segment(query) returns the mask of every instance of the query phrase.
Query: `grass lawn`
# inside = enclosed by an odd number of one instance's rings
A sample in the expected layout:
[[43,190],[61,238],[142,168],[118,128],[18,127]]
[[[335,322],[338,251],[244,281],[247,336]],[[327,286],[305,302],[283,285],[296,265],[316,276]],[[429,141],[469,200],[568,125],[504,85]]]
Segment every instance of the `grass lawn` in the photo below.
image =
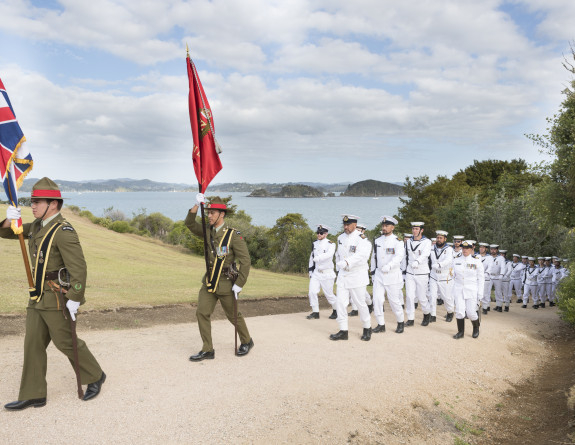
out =
[[[182,303],[196,301],[201,279],[205,271],[204,258],[190,253],[179,247],[167,245],[155,240],[129,234],[120,234],[101,227],[64,209],[63,214],[78,232],[88,266],[88,276],[85,309],[102,309],[119,307]],[[28,297],[28,286],[19,241],[0,239],[0,313],[24,313]],[[308,289],[308,276],[278,274],[252,268],[246,285],[242,294],[243,298],[273,297],[307,295]],[[33,220],[31,209],[24,207],[21,212],[25,223]],[[7,205],[0,205],[0,219],[4,219]]]

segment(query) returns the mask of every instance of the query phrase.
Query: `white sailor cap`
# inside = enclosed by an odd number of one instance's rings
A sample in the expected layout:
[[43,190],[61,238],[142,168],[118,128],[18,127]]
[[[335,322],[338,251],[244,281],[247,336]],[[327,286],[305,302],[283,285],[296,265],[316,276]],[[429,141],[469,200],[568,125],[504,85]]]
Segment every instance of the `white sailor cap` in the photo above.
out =
[[345,224],[357,223],[357,222],[359,219],[359,217],[355,215],[349,214],[342,214],[343,222]]
[[466,240],[469,242],[473,244],[474,245],[478,244],[477,243],[477,241],[475,240]]
[[545,260],[545,258],[541,256],[536,258],[538,259],[536,260]]
[[522,257],[518,254],[515,253],[511,256],[520,258]]
[[503,254],[506,254],[507,252],[508,251],[504,249],[500,249],[499,252]]
[[453,243],[451,242],[447,242],[446,244],[452,247],[453,245]]
[[441,235],[446,237],[448,234],[448,232],[443,230],[436,230],[436,235]]
[[553,258],[551,257],[545,257],[546,262],[547,260],[551,260]]
[[464,240],[462,243],[462,247],[473,247],[475,242],[474,240]]
[[410,233],[404,233],[404,238],[411,238],[412,236],[412,234]]
[[411,222],[411,226],[414,227],[422,227],[426,224],[423,222]]
[[397,219],[391,216],[382,216],[382,220],[381,223],[384,224],[390,224],[397,225],[398,223]]
[[455,240],[463,240],[464,238],[464,236],[460,235],[454,235],[453,238]]
[[552,256],[552,259],[560,259],[556,256]]
[[367,228],[364,224],[360,224],[358,223],[356,227],[357,227],[357,229],[367,230]]
[[432,243],[433,242],[436,242],[437,238],[431,238]]
[[317,233],[321,233],[319,232],[325,233],[329,232],[330,229],[331,231],[331,228],[326,225],[322,224],[318,224],[317,227]]
[[493,249],[499,249],[499,245],[497,244],[490,244],[489,247]]
[[489,243],[482,242],[478,244],[480,245],[478,246],[488,247],[490,246]]
[[529,257],[525,255],[521,256],[522,259],[528,259]]
[[535,261],[535,257],[528,257],[528,260],[531,261]]

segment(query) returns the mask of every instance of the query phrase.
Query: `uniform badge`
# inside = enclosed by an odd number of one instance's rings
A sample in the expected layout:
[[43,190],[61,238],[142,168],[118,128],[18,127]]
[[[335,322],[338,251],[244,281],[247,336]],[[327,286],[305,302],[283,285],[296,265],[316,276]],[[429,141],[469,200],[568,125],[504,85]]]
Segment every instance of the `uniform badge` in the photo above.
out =
[[218,247],[220,246],[216,247],[216,252],[218,257],[223,257],[227,255],[228,253],[228,246],[226,246]]
[[63,225],[62,230],[74,231],[74,228],[71,226],[64,226]]
[[474,264],[467,264],[467,268],[469,269],[476,270],[477,268],[478,267]]
[[355,253],[356,251],[356,246],[350,246],[349,250],[351,253]]
[[391,254],[391,255],[395,254],[395,249],[393,248],[387,248],[385,251],[386,254]]
[[38,260],[39,264],[43,264],[44,262],[44,256],[42,251],[40,251],[39,254],[39,258]]

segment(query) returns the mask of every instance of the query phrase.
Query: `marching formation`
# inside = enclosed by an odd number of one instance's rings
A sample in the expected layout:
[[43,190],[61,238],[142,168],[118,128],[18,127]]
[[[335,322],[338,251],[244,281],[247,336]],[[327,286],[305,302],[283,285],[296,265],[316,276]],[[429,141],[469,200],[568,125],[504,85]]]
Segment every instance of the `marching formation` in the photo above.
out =
[[[382,216],[381,235],[371,243],[364,234],[366,228],[358,224],[358,216],[347,214],[342,217],[344,230],[335,243],[327,238],[330,228],[324,225],[317,225],[317,239],[314,243],[309,261],[309,296],[312,312],[307,319],[320,319],[318,295],[322,289],[333,310],[329,318],[337,320],[339,331],[329,337],[335,341],[348,339],[348,317],[359,315],[363,329],[361,340],[370,341],[372,333],[385,332],[384,304],[386,296],[397,323],[395,333],[403,333],[406,326],[414,326],[416,309],[420,307],[423,314],[422,327],[437,321],[437,306],[444,304],[447,312],[445,322],[451,322],[455,315],[458,330],[453,338],[458,339],[464,336],[465,317],[471,321],[473,328],[472,338],[479,337],[480,312],[485,315],[490,311],[492,290],[495,296],[495,312],[509,312],[513,292],[523,309],[528,307],[530,295],[534,309],[545,308],[546,302],[553,307],[556,302],[556,290],[559,283],[569,272],[563,265],[569,260],[556,257],[538,257],[536,266],[534,257],[513,254],[511,260],[506,257],[507,251],[496,245],[464,239],[461,235],[453,235],[453,242],[448,242],[448,232],[437,229],[435,239],[424,236],[425,222],[411,222],[412,233],[405,233],[402,240],[393,233],[398,221],[390,216]],[[371,278],[373,285],[373,297],[366,291]],[[371,315],[372,311],[377,325],[372,329]],[[351,312],[346,312],[349,304],[353,307]],[[479,253],[474,250],[479,245]],[[334,295],[334,283],[337,290]]]

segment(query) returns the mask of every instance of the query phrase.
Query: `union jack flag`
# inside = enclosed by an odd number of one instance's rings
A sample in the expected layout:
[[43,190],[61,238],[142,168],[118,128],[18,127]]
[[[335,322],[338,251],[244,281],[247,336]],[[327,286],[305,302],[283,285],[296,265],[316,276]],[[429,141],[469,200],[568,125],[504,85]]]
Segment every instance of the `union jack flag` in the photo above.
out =
[[[0,78],[0,179],[2,182],[9,202],[14,206],[18,207],[18,197],[17,192],[27,174],[31,171],[33,164],[32,158],[24,144],[26,140],[17,120],[13,109],[3,83]],[[17,221],[12,221],[12,228],[15,234],[22,233],[22,222],[21,219]]]

